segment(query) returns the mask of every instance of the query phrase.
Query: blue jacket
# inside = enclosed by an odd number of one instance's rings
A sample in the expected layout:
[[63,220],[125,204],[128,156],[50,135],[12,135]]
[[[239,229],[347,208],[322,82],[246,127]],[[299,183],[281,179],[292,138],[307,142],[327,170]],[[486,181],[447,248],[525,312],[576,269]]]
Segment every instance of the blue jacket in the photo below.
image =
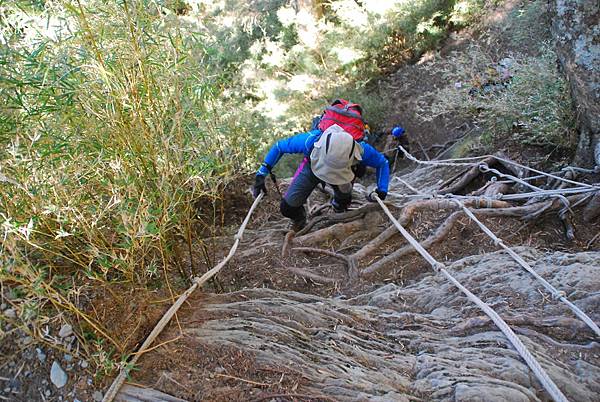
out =
[[[320,138],[322,131],[317,129],[305,133],[301,133],[291,137],[280,140],[274,144],[266,155],[264,163],[258,170],[257,175],[267,176],[269,172],[265,164],[273,168],[284,154],[289,153],[302,153],[309,158],[315,142]],[[366,142],[359,142],[363,150],[362,160],[361,163],[376,169],[377,185],[377,189],[387,193],[389,182],[389,167],[388,160],[378,151]]]

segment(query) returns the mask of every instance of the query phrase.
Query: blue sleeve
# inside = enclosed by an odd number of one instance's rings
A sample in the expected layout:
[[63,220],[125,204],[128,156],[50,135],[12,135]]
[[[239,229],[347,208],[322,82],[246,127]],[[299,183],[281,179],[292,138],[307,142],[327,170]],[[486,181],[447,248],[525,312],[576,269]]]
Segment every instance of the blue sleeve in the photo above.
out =
[[265,176],[269,174],[269,171],[265,165],[269,165],[271,169],[278,163],[283,154],[294,153],[303,153],[308,156],[318,134],[322,133],[318,130],[309,132],[297,134],[297,135],[277,141],[271,148],[265,157],[264,164],[258,169],[257,174]]
[[376,168],[377,185],[377,189],[384,192],[388,193],[389,179],[389,164],[387,159],[378,151],[373,147],[365,142],[361,142],[364,151],[362,163],[366,165],[371,167]]

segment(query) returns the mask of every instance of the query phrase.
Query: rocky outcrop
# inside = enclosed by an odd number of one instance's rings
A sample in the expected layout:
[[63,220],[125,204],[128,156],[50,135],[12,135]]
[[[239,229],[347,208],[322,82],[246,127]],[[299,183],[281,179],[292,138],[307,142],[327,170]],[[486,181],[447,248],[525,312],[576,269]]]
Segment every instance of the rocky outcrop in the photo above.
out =
[[[170,362],[159,368],[147,363],[141,370],[150,370],[155,379],[163,376],[171,379],[160,386],[161,391],[192,400],[208,400],[222,395],[225,388],[233,399],[242,395],[251,400],[280,400],[269,398],[277,384],[292,379],[294,393],[317,400],[360,401],[364,400],[385,401],[438,400],[447,401],[538,401],[549,399],[528,367],[494,324],[457,289],[442,277],[432,273],[406,287],[390,284],[352,299],[335,299],[269,289],[251,289],[229,294],[208,296],[190,310],[182,323],[185,346],[177,347],[190,352],[181,364]],[[545,295],[536,281],[503,252],[463,258],[448,267],[456,278],[495,309],[512,327],[570,401],[595,401],[600,393],[600,347],[592,332],[563,305]],[[600,307],[600,276],[596,273],[600,262],[600,252],[572,254],[546,253],[522,247],[519,252],[543,276],[598,322]],[[172,353],[158,349],[146,361],[165,361]],[[247,356],[247,365],[230,366],[230,356]],[[177,336],[178,330],[172,327],[165,340]],[[260,373],[274,374],[268,379],[259,377]]]
[[550,3],[553,16],[552,30],[560,63],[570,84],[571,92],[576,105],[580,136],[575,163],[584,166],[600,165],[600,3],[596,0],[552,0]]

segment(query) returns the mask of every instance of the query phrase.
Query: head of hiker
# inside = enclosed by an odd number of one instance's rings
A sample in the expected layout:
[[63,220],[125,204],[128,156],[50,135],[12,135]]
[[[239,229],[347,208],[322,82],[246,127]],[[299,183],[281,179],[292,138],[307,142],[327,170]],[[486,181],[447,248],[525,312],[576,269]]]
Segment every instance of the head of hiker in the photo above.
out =
[[331,205],[335,212],[345,212],[352,201],[352,189],[355,178],[368,167],[376,168],[376,189],[367,196],[367,200],[375,202],[374,193],[382,200],[387,196],[389,180],[389,171],[388,160],[372,146],[364,141],[366,131],[362,108],[358,105],[345,100],[337,100],[328,106],[320,117],[313,120],[313,126],[310,131],[280,140],[271,147],[257,173],[253,193],[256,198],[261,192],[266,192],[266,178],[283,155],[295,153],[303,154],[304,158],[298,167],[287,191],[282,198],[280,208],[282,214],[292,220],[292,230],[299,231],[305,226],[307,217],[304,205],[309,196],[318,184],[330,185],[334,194]]

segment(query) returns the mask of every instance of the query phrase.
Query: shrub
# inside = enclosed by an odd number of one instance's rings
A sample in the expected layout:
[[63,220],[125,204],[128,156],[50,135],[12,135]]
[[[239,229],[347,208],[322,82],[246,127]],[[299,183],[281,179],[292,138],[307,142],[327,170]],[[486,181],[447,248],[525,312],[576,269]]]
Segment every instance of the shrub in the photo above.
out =
[[[445,77],[447,86],[438,91],[423,94],[421,117],[430,119],[444,113],[458,113],[475,119],[476,124],[485,131],[488,144],[510,137],[524,144],[569,152],[575,140],[570,98],[567,85],[556,67],[556,56],[549,45],[542,48],[540,57],[535,57],[516,54],[511,58],[495,61],[477,47],[470,47],[466,53],[458,53],[445,63],[453,67],[446,70]],[[425,99],[432,99],[430,107]],[[511,74],[510,78],[501,76]]]

